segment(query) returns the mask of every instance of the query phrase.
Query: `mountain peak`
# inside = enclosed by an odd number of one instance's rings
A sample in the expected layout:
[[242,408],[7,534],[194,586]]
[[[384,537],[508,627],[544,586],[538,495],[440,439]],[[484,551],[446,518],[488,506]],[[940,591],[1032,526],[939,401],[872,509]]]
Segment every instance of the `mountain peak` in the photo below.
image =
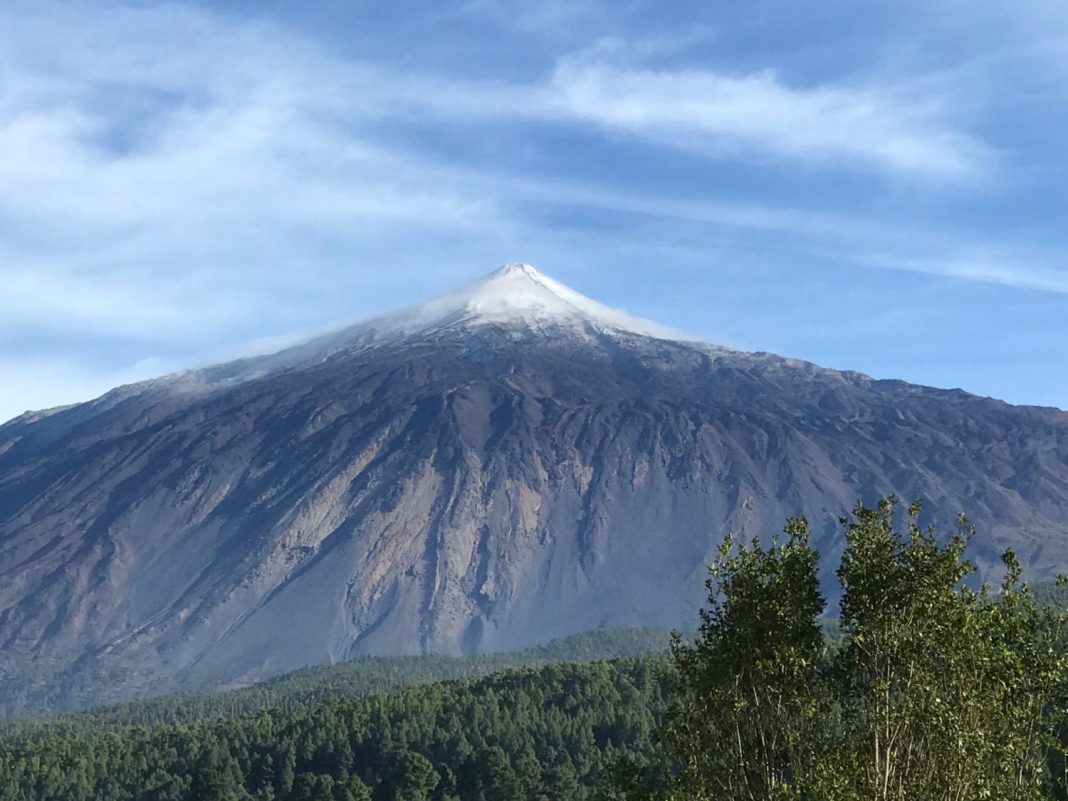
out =
[[399,330],[404,333],[452,326],[513,325],[534,329],[564,326],[577,329],[594,328],[622,331],[660,338],[680,338],[678,333],[652,322],[632,317],[621,311],[604,305],[548,277],[528,263],[507,263],[489,275],[420,304],[368,322],[366,326],[384,331]]
[[604,305],[550,278],[529,264],[515,262],[506,264],[484,277],[415,305],[339,328],[281,350],[198,371],[188,371],[164,378],[170,382],[181,376],[184,385],[203,383],[206,377],[209,384],[260,377],[272,370],[319,362],[341,351],[370,348],[416,336],[432,335],[439,332],[472,331],[485,327],[509,329],[519,335],[530,334],[556,338],[562,335],[584,340],[594,333],[629,334],[659,339],[686,340],[684,335],[675,330]]
[[547,278],[531,265],[522,263],[508,263],[489,275],[432,299],[409,310],[435,312],[446,310],[463,315],[469,323],[483,318],[496,322],[504,322],[510,319],[528,317],[532,314],[543,318],[569,316],[581,311],[581,301],[592,302],[570,289]]
[[515,262],[511,262],[505,264],[490,275],[493,277],[524,276],[536,281],[542,277],[536,268],[530,264]]

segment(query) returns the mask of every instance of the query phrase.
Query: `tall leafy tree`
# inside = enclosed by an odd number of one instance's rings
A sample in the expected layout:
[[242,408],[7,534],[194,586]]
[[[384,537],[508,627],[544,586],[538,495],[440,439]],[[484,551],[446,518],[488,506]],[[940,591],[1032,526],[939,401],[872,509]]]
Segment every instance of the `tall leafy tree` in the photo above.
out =
[[844,524],[845,549],[838,575],[843,591],[838,638],[829,643],[817,621],[824,608],[816,586],[817,561],[804,520],[789,521],[785,541],[743,546],[729,539],[712,568],[707,609],[695,644],[673,648],[682,684],[665,729],[675,772],[664,793],[667,797],[727,801],[806,799],[818,801],[963,801],[990,799],[1033,801],[1052,798],[1057,782],[1049,767],[1064,763],[1057,738],[1061,702],[1066,696],[1068,665],[1062,645],[1066,626],[1064,609],[1038,603],[1021,578],[1020,564],[1012,552],[1004,554],[1005,578],[999,590],[969,588],[966,581],[973,571],[964,554],[973,533],[964,517],[945,543],[919,524],[920,504],[910,507],[903,528],[896,526],[894,497],[869,508],[860,503]]
[[983,798],[1027,800],[1051,797],[1045,759],[1056,725],[1053,702],[1061,695],[1068,667],[1058,642],[1064,622],[1063,611],[1040,607],[1022,581],[1019,562],[1011,551],[1004,555],[1006,575],[999,592],[973,591],[962,583],[974,570],[963,554],[973,533],[964,517],[945,545],[940,545],[932,530],[919,527],[920,504],[911,505],[903,532],[895,527],[893,498],[885,499],[874,510],[858,505],[852,521],[846,521],[846,550],[838,573],[843,589],[841,617],[844,645],[835,667],[841,705],[839,759],[852,797],[883,801],[952,801]]
[[711,607],[702,611],[698,641],[689,646],[676,637],[672,651],[683,682],[665,735],[679,758],[679,773],[675,788],[680,798],[767,801],[800,798],[799,789],[820,768],[826,743],[826,723],[830,710],[825,676],[819,668],[825,645],[818,618],[825,606],[818,587],[818,558],[811,545],[808,523],[794,518],[785,526],[785,540],[775,540],[767,549],[758,541],[746,544],[729,537],[722,547],[707,584]]

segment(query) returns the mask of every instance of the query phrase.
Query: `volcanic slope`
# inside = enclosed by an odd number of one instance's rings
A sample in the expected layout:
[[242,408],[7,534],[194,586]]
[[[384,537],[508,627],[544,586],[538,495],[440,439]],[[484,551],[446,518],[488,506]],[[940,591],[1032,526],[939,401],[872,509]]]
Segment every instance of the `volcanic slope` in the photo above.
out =
[[821,368],[808,363],[694,342],[591,301],[524,265],[510,265],[480,281],[427,303],[338,331],[275,354],[122,387],[86,404],[22,416],[0,427],[0,701],[7,709],[53,707],[181,690],[226,687],[361,654],[460,653],[517,649],[601,626],[691,626],[702,598],[706,564],[728,530],[747,536],[778,530],[788,515],[808,514],[830,571],[842,544],[835,520],[860,497],[924,498],[932,520],[947,525],[964,509],[980,529],[971,554],[983,575],[994,575],[1002,549],[1012,546],[1038,577],[1068,568],[1068,414]]

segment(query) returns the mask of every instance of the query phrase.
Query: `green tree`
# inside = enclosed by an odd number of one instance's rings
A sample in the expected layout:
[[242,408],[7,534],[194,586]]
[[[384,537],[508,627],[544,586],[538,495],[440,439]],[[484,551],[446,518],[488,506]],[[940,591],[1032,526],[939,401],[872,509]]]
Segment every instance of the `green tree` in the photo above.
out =
[[288,797],[294,801],[335,801],[335,789],[333,779],[330,775],[308,773],[297,776]]
[[485,801],[513,801],[523,796],[523,787],[503,749],[498,746],[493,746],[485,751],[481,756],[483,795]]
[[680,762],[676,790],[683,798],[767,801],[796,798],[798,785],[818,769],[825,743],[830,701],[819,665],[826,645],[818,621],[825,604],[818,588],[818,562],[806,521],[792,518],[785,528],[785,541],[775,539],[767,549],[757,540],[747,545],[728,538],[721,548],[707,584],[711,607],[702,611],[697,643],[686,646],[677,636],[672,649],[682,682],[666,732],[667,738]]
[[549,800],[554,799],[568,799],[576,797],[579,793],[581,786],[575,771],[571,763],[565,760],[560,760],[543,772],[542,792],[534,794],[536,798]]
[[199,801],[238,801],[239,796],[231,777],[226,771],[218,768],[207,768],[198,773],[194,780],[191,790],[191,795]]
[[351,777],[342,783],[338,783],[335,787],[335,796],[337,801],[371,801],[372,795],[370,790],[366,784],[360,779],[355,777]]
[[903,533],[895,528],[894,498],[887,498],[873,510],[858,504],[852,521],[846,521],[846,549],[838,575],[844,591],[841,618],[844,646],[835,666],[841,706],[840,758],[852,797],[889,801],[948,801],[985,798],[1021,801],[1051,798],[1044,759],[1057,723],[1050,706],[1062,694],[1068,667],[1058,641],[1064,628],[1064,612],[1038,605],[1021,579],[1020,563],[1011,551],[1003,556],[1007,574],[999,592],[973,591],[961,584],[975,570],[963,555],[974,532],[962,516],[956,532],[941,546],[932,530],[919,527],[920,504],[911,505]]
[[858,503],[851,519],[844,519],[845,547],[838,575],[843,591],[838,640],[831,649],[817,621],[824,607],[817,589],[817,558],[804,520],[789,520],[786,541],[744,546],[728,539],[711,571],[708,603],[695,644],[675,643],[674,654],[682,683],[664,731],[674,762],[674,777],[663,792],[666,797],[723,801],[791,799],[822,801],[971,801],[977,799],[1036,801],[1053,797],[1049,765],[1062,764],[1055,711],[1066,694],[1065,612],[1035,601],[1011,552],[1004,554],[1006,577],[999,591],[969,589],[964,582],[974,570],[963,555],[974,532],[962,517],[955,533],[941,545],[932,530],[919,527],[920,504],[911,506],[903,532],[895,526],[895,500],[887,497],[874,510]]
[[389,755],[388,766],[384,779],[384,784],[388,793],[387,797],[392,801],[425,801],[438,782],[439,777],[432,763],[420,753],[409,751],[400,751]]

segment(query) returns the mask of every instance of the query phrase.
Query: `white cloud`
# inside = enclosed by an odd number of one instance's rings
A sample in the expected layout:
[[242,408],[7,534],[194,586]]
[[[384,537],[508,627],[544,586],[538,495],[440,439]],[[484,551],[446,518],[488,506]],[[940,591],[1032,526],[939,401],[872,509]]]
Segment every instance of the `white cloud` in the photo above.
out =
[[377,107],[381,96],[364,72],[270,26],[229,23],[210,14],[178,6],[100,8],[91,19],[74,7],[51,6],[10,14],[0,26],[0,330],[90,333],[173,341],[260,314],[280,287],[307,282],[308,241],[327,234],[354,247],[321,268],[335,273],[360,263],[358,242],[393,231],[468,232],[506,224],[496,219],[491,197],[474,192],[450,167],[377,142],[361,130],[364,95]]
[[560,63],[546,92],[548,106],[576,120],[583,120],[631,135],[721,158],[806,160],[835,165],[846,163],[910,177],[949,179],[972,179],[985,173],[992,158],[988,150],[978,139],[956,129],[945,99],[937,96],[910,97],[891,88],[823,86],[796,89],[785,84],[770,70],[739,77],[705,70],[650,70],[581,59]]
[[1036,253],[1025,259],[1018,252],[1003,252],[996,248],[963,245],[940,253],[915,255],[896,253],[851,253],[846,255],[856,264],[908,271],[1043,292],[1068,295],[1068,271],[1063,260],[1058,260],[1045,253]]
[[[604,39],[591,48],[560,59],[544,79],[523,83],[446,81],[422,75],[376,75],[373,70],[363,72],[361,82],[374,87],[364,109],[479,123],[510,121],[592,129],[686,151],[709,159],[791,165],[800,163],[836,170],[873,172],[919,184],[981,181],[989,177],[998,162],[994,150],[963,127],[948,87],[914,83],[858,85],[821,84],[805,87],[791,86],[770,69],[741,75],[701,68],[653,69],[631,61],[634,57],[664,49],[663,45],[635,46]],[[708,38],[712,34],[702,30],[693,35]]]

